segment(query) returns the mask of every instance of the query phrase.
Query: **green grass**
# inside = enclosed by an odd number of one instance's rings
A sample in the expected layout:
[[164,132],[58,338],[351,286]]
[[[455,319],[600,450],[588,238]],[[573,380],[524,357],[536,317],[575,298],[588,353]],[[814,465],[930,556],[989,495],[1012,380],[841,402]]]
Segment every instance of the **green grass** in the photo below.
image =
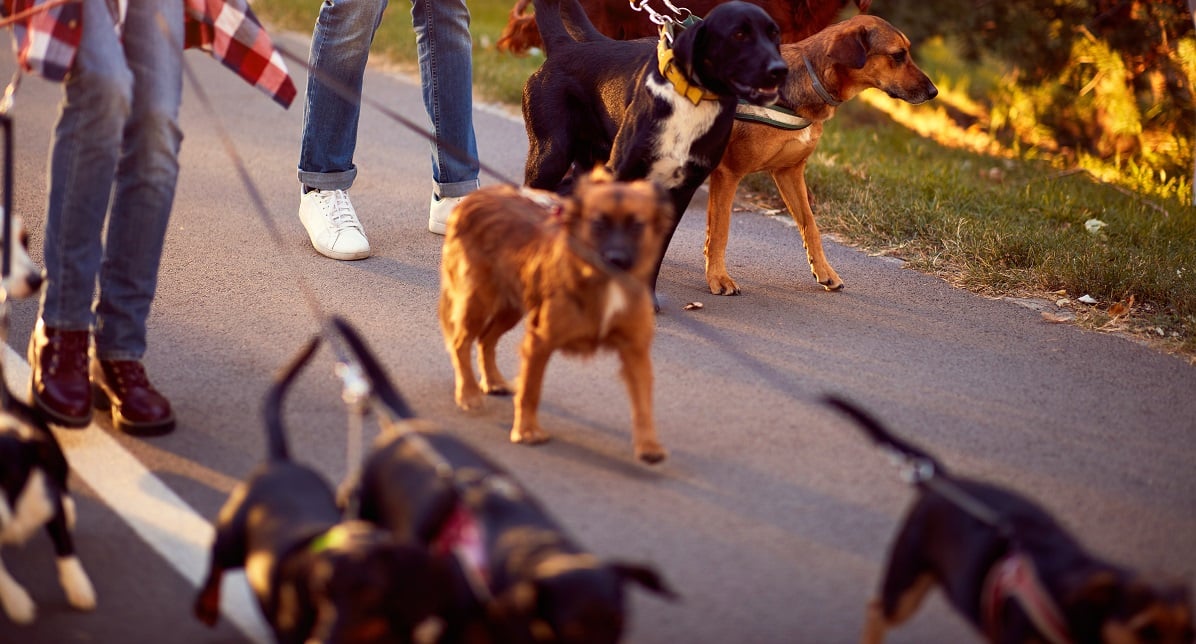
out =
[[[1130,332],[1153,339],[1162,348],[1196,359],[1196,209],[1180,201],[1187,195],[1139,188],[1142,172],[1115,183],[1108,175],[1063,169],[1031,150],[1013,158],[949,147],[917,134],[859,99],[844,106],[828,126],[808,169],[819,227],[867,250],[901,256],[915,269],[934,273],[959,286],[990,296],[1033,296],[1071,300],[1081,325]],[[485,100],[518,105],[524,80],[543,60],[537,55],[518,59],[493,48],[513,0],[470,0],[477,94]],[[939,100],[912,110],[943,111],[950,94],[974,95],[992,87],[992,76],[979,70],[970,75],[954,57],[928,53],[923,65],[944,91]],[[374,55],[414,70],[415,47],[408,2],[393,2],[375,40]],[[256,0],[254,8],[273,27],[309,32],[317,10],[311,0]],[[743,184],[771,207],[784,208],[767,178],[756,174]],[[1130,315],[1110,317],[1109,306],[1134,298]],[[1084,225],[1092,218],[1107,224],[1094,235]],[[1087,294],[1099,302],[1091,307],[1074,301]],[[956,111],[971,112],[965,99],[952,104]]]

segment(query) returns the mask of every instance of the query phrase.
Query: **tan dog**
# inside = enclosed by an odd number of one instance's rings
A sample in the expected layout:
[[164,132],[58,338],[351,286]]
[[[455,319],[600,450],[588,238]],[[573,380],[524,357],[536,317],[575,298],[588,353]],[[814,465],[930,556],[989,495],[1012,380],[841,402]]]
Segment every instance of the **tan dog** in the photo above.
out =
[[[674,218],[667,193],[649,181],[615,182],[604,169],[582,178],[572,196],[563,199],[549,193],[503,186],[480,189],[462,201],[449,219],[443,251],[439,313],[444,338],[455,369],[455,401],[464,410],[480,407],[483,394],[510,394],[510,389],[495,363],[495,347],[499,338],[524,318],[526,325],[511,441],[532,444],[548,441],[549,435],[538,424],[537,413],[544,372],[553,351],[589,356],[601,347],[618,351],[631,403],[635,456],[650,464],[663,460],[667,454],[657,439],[652,410],[652,375],[650,347],[654,332],[654,306],[649,281],[662,250],[664,236]],[[476,341],[481,379],[480,386],[470,366],[472,346]]]
[[729,143],[719,166],[710,174],[707,231],[705,247],[707,281],[712,294],[737,295],[741,291],[726,270],[725,255],[734,193],[742,178],[751,172],[769,171],[801,234],[815,279],[829,291],[840,289],[844,283],[824,257],[821,240],[810,206],[804,172],[823,131],[823,123],[834,115],[837,106],[868,88],[878,88],[892,96],[916,105],[934,98],[938,89],[910,58],[910,40],[885,20],[869,15],[859,15],[829,27],[797,44],[782,44],[780,51],[791,71],[781,89],[780,104],[810,124],[802,129],[784,129],[752,120],[737,119]]

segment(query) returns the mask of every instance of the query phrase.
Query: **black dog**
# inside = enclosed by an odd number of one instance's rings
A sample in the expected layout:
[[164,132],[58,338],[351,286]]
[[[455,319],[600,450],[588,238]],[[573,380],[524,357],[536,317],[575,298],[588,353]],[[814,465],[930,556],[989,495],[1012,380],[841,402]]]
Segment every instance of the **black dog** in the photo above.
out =
[[456,613],[447,619],[446,641],[469,640],[479,637],[499,642],[616,642],[625,628],[625,584],[635,582],[660,595],[674,597],[659,575],[649,566],[601,561],[574,542],[533,496],[503,469],[457,438],[431,429],[428,423],[416,419],[360,337],[344,321],[335,321],[373,384],[377,396],[397,423],[378,442],[362,468],[356,500],[360,516],[394,532],[398,540],[414,540],[437,552],[452,552],[461,564]]
[[207,579],[193,606],[198,619],[212,626],[218,620],[221,580],[225,570],[245,567],[250,584],[278,642],[408,642],[426,639],[416,636],[447,600],[451,574],[443,559],[432,558],[423,547],[396,544],[389,533],[363,521],[344,521],[330,484],[314,470],[290,461],[281,418],[281,403],[286,391],[319,343],[314,339],[285,371],[268,394],[264,414],[267,428],[268,460],[237,488],[220,511]]
[[875,419],[845,400],[831,397],[825,401],[858,422],[871,439],[910,463],[921,494],[909,512],[892,547],[879,599],[870,604],[863,642],[880,643],[887,629],[908,620],[934,585],[941,586],[950,604],[992,642],[1075,642],[1079,643],[1192,642],[1194,637],[1189,591],[1180,585],[1167,587],[1151,584],[1135,573],[1092,556],[1043,509],[1031,500],[995,485],[951,476],[929,454],[887,432]]
[[[731,134],[736,104],[740,98],[761,106],[775,101],[788,69],[778,50],[778,26],[760,7],[736,0],[719,5],[704,20],[679,32],[673,39],[621,41],[608,38],[596,30],[576,0],[535,0],[536,20],[545,44],[546,60],[525,84],[522,106],[530,145],[525,170],[525,184],[537,189],[557,190],[571,169],[587,173],[594,165],[607,163],[617,180],[651,179],[669,190],[676,215],[662,246],[661,257],[694,193],[718,164]],[[654,291],[661,262],[659,258],[651,282]]]
[[[75,552],[72,535],[75,519],[75,507],[67,488],[69,467],[60,444],[44,420],[29,407],[11,396],[4,384],[0,381],[0,544],[21,544],[44,525],[54,545],[59,579],[71,606],[80,610],[92,610],[96,604],[94,589]],[[11,621],[21,624],[31,623],[35,618],[36,606],[25,590],[12,578],[0,562],[0,603]]]

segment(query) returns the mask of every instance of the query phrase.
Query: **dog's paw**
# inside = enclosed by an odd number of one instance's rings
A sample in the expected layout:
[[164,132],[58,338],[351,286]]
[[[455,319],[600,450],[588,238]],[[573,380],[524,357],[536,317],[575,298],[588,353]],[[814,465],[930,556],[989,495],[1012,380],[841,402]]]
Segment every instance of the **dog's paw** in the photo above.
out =
[[812,268],[812,272],[817,282],[827,291],[833,292],[841,289],[844,285],[842,281],[835,271],[829,265],[825,265],[821,268]]
[[480,390],[465,392],[458,392],[455,397],[455,401],[457,405],[461,410],[468,411],[476,410],[481,408],[483,404],[483,397]]
[[538,427],[529,427],[519,428],[517,427],[512,429],[510,436],[510,442],[515,443],[533,445],[544,443],[548,441],[550,437],[547,433]]
[[711,293],[717,295],[723,295],[732,296],[739,295],[741,292],[738,286],[730,276],[724,273],[720,275],[709,275],[707,278],[708,285]]
[[499,381],[495,382],[483,382],[481,387],[485,394],[493,396],[508,396],[513,394],[513,389],[509,384],[504,381]]
[[72,556],[59,559],[57,563],[58,567],[59,581],[66,594],[68,602],[75,610],[88,611],[93,610],[96,606],[96,598],[93,586],[77,557]]
[[656,464],[665,460],[667,456],[667,452],[663,446],[654,441],[648,441],[636,446],[635,451],[636,458],[645,463],[650,464]]
[[12,622],[23,625],[32,623],[36,616],[36,605],[24,588],[9,578],[0,583],[0,601],[3,605],[4,611]]

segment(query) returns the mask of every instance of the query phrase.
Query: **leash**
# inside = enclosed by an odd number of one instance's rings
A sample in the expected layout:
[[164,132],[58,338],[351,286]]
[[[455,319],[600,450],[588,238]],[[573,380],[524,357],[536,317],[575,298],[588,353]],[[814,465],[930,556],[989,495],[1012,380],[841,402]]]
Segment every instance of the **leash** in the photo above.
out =
[[1053,599],[1043,586],[1036,573],[1032,560],[1019,545],[1010,520],[945,476],[940,476],[935,461],[922,450],[887,432],[876,419],[859,408],[833,396],[822,399],[855,420],[901,469],[902,478],[908,483],[923,487],[939,495],[972,517],[995,530],[1006,546],[1006,550],[987,572],[979,599],[981,616],[985,630],[995,642],[1000,630],[999,609],[1006,600],[1014,600],[1041,634],[1052,644],[1070,644],[1067,622]]
[[[649,5],[650,0],[629,0],[630,7],[637,12],[643,12],[648,14],[648,19],[653,23],[663,28],[678,25],[688,26],[700,19],[688,8],[675,6],[670,0],[662,0],[666,7],[680,19],[658,12]],[[671,43],[672,34],[670,33],[668,37]]]

